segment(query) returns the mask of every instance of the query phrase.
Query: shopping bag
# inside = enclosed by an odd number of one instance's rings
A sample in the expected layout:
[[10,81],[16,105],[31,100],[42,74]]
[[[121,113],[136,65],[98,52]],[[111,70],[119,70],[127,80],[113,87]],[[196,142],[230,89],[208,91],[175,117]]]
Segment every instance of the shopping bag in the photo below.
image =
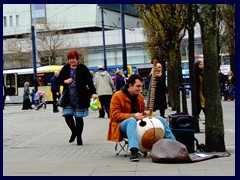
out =
[[94,111],[97,111],[98,109],[98,99],[95,99],[91,98],[90,101],[90,109]]
[[101,104],[99,100],[99,98],[97,98],[98,108],[99,111],[102,107]]

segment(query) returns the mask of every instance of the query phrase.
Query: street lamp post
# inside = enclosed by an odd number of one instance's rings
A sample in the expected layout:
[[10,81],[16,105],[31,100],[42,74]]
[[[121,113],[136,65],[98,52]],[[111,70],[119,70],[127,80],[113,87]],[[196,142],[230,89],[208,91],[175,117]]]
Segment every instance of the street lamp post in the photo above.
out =
[[32,54],[33,62],[34,78],[34,86],[36,93],[38,89],[37,77],[37,73],[36,60],[36,53],[35,38],[35,29],[34,25],[31,26],[32,40],[32,52],[33,52]]
[[106,54],[105,39],[105,35],[104,20],[104,13],[103,8],[101,8],[101,12],[102,24],[102,29],[103,43],[104,57],[104,67],[107,71],[107,65]]
[[31,26],[32,42],[32,56],[33,62],[34,78],[34,88],[37,93],[38,90],[37,74],[37,61],[36,46],[35,38],[36,36],[35,27],[36,23],[35,14],[35,8],[33,4],[31,4],[32,17],[34,18],[34,22]]
[[127,64],[127,54],[126,49],[125,34],[125,26],[124,13],[124,9],[123,4],[120,4],[121,16],[121,22],[122,38],[122,49],[123,65],[123,75],[124,73],[125,77],[128,77]]

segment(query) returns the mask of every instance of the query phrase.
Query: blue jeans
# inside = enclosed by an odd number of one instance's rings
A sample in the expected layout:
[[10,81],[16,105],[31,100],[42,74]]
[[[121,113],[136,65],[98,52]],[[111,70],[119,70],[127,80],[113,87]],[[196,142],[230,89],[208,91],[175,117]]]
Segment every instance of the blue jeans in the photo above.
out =
[[[139,148],[139,146],[137,136],[136,130],[137,124],[137,120],[135,118],[131,117],[121,122],[120,129],[123,135],[124,136],[128,138],[129,148],[129,149],[134,148],[140,149]],[[173,134],[172,133],[170,128],[166,122],[165,119],[160,116],[156,116],[155,118],[159,119],[162,123],[164,127],[164,138],[169,139],[176,140]]]
[[232,98],[233,98],[233,94],[234,86],[231,86],[229,90],[229,97]]

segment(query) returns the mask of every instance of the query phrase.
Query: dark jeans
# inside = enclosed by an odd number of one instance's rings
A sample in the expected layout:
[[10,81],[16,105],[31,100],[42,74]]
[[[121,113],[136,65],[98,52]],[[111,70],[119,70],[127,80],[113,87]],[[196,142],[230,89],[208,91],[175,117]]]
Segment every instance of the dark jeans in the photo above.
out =
[[56,111],[58,111],[58,107],[56,105],[57,100],[60,96],[60,94],[58,95],[56,95],[56,92],[52,92],[53,100],[53,112]]
[[113,95],[101,95],[103,96],[99,96],[99,100],[101,104],[102,107],[99,111],[99,117],[104,117],[105,115],[105,110],[108,116],[109,119],[110,115],[109,117],[110,107],[110,103],[112,96]]

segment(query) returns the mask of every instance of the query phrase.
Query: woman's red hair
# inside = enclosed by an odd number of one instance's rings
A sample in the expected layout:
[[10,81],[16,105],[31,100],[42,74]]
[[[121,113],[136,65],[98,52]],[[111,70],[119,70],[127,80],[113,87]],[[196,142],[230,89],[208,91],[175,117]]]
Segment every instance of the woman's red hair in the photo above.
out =
[[67,56],[68,59],[72,59],[77,58],[75,59],[79,60],[79,52],[78,54],[77,50],[73,50],[69,51],[69,52]]

